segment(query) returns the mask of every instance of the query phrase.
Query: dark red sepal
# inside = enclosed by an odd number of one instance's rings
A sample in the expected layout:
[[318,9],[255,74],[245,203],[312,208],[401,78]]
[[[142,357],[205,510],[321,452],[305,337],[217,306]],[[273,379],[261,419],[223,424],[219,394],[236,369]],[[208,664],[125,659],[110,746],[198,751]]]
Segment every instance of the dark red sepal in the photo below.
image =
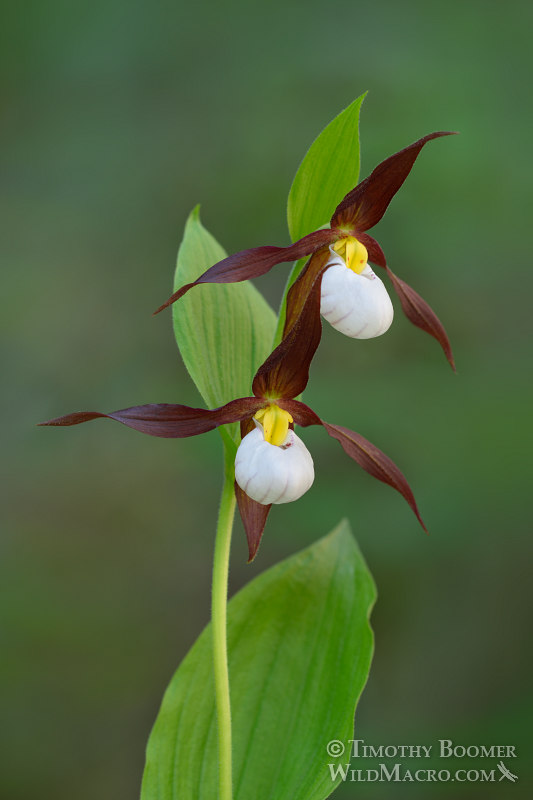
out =
[[396,489],[405,499],[415,514],[421,525],[427,534],[426,527],[421,517],[412,491],[405,477],[393,461],[374,445],[359,434],[344,427],[322,422],[329,435],[338,440],[346,453],[354,460],[368,473],[372,476]]
[[423,298],[413,289],[396,275],[387,267],[386,269],[401,303],[403,311],[409,320],[416,326],[433,336],[441,345],[448,361],[453,370],[456,371],[455,364],[450,342],[444,327],[435,313]]
[[110,418],[141,432],[154,436],[166,438],[184,438],[204,433],[221,425],[242,420],[255,414],[264,404],[258,397],[237,399],[217,409],[211,410],[192,408],[184,405],[164,404],[151,404],[124,409],[108,414],[97,412],[77,412],[39,424],[45,426],[68,426],[75,425],[98,418]]
[[300,315],[287,335],[259,369],[254,377],[252,388],[255,395],[259,397],[283,398],[291,399],[303,392],[308,382],[310,365],[320,341],[322,328],[320,314],[322,272],[315,279]]
[[350,192],[345,197],[337,207],[331,219],[331,227],[351,227],[355,234],[368,230],[378,223],[384,214],[390,202],[407,177],[416,159],[424,145],[431,140],[456,133],[440,131],[428,134],[385,160],[374,169],[371,174]]
[[302,427],[306,427],[314,425],[321,425],[322,421],[310,407],[300,401],[294,400],[279,400],[278,405],[282,408],[290,413],[293,418],[294,423]]
[[290,289],[287,296],[286,313],[283,336],[285,338],[301,313],[314,283],[317,277],[323,269],[331,256],[331,253],[328,247],[313,254]]
[[335,241],[339,234],[329,229],[312,232],[295,243],[287,247],[266,246],[242,251],[230,256],[214,265],[193,282],[183,286],[153,313],[158,313],[179,299],[194,286],[203,283],[234,283],[258,277],[264,274],[277,264],[297,260],[316,251],[322,247]]
[[245,530],[248,544],[249,554],[248,564],[252,561],[257,553],[271,505],[263,505],[250,498],[235,481],[235,491],[238,507]]

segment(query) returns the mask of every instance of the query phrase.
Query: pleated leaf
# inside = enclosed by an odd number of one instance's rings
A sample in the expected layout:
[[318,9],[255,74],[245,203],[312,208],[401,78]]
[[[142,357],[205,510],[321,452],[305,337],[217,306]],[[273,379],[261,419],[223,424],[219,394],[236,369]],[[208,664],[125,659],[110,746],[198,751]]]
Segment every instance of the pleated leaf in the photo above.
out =
[[360,161],[359,136],[359,117],[360,109],[365,93],[355,100],[327,125],[310,147],[298,169],[289,193],[287,214],[290,234],[293,241],[325,225],[344,196],[355,187],[358,181]]
[[[269,354],[276,321],[275,313],[252,284],[244,282],[230,285],[201,285],[173,306],[173,321],[176,340],[186,367],[208,407],[216,408],[236,398],[250,396],[253,375]],[[184,235],[178,254],[174,285],[174,289],[195,280],[212,265],[226,257],[225,251],[201,223],[198,206],[192,212],[186,224]]]
[[[373,638],[368,619],[375,597],[375,586],[345,520],[329,535],[303,551],[262,573],[229,602],[228,636],[230,680],[232,704],[235,800],[323,800],[336,788],[327,764],[344,763],[348,757],[333,759],[326,752],[327,743],[334,739],[346,742],[353,737],[353,711],[367,679],[373,648]],[[217,752],[212,659],[211,626],[207,626],[172,679],[148,744],[141,800],[212,800],[217,797]]]

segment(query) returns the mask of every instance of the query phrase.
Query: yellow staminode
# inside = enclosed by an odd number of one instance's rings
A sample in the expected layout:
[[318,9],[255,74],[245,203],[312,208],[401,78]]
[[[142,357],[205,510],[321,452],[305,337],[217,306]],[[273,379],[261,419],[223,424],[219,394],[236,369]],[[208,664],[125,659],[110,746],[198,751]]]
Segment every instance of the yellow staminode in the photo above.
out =
[[282,444],[288,434],[289,424],[293,422],[292,416],[286,411],[275,405],[270,405],[265,408],[260,409],[255,415],[255,419],[262,423],[264,432],[264,438],[267,443],[278,446]]
[[360,274],[367,264],[368,258],[368,252],[365,246],[354,237],[350,236],[339,240],[334,244],[334,250],[346,261],[346,266],[351,269],[356,273]]

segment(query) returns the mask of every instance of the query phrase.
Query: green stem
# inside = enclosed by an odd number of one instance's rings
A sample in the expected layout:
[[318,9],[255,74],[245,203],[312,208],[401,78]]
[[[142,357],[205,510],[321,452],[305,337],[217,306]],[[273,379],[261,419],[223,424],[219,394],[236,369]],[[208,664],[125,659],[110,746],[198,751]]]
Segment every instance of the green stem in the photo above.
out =
[[230,447],[225,446],[225,477],[220,506],[216,534],[213,569],[212,588],[212,619],[215,695],[218,729],[219,774],[219,800],[232,800],[232,740],[230,694],[227,649],[227,605],[229,561],[232,531],[236,500],[234,490],[234,453]]

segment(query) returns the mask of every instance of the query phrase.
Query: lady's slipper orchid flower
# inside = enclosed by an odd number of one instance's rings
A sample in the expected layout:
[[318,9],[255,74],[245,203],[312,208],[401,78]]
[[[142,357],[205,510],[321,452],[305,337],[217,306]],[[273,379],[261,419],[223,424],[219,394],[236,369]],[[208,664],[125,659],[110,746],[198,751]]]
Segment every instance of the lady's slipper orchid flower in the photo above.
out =
[[96,412],[77,412],[40,424],[50,426],[69,426],[106,416],[144,433],[165,438],[182,438],[197,435],[232,422],[240,421],[242,438],[235,459],[235,491],[248,542],[250,561],[255,557],[271,505],[293,501],[303,495],[313,483],[314,473],[312,458],[304,444],[294,432],[294,424],[302,426],[322,425],[330,436],[338,440],[346,453],[371,475],[395,488],[406,500],[424,528],[412,491],[400,470],[384,453],[359,434],[346,428],[324,422],[308,406],[294,398],[302,393],[308,382],[310,364],[321,338],[320,302],[323,271],[316,277],[298,317],[288,334],[258,370],[252,384],[253,396],[236,399],[217,409],[210,410],[170,404],[153,404],[128,408],[108,414]]
[[[386,270],[399,297],[404,312],[411,322],[434,337],[440,343],[451,366],[455,369],[451,347],[443,325],[428,304],[409,286],[389,269],[382,248],[367,232],[379,222],[393,197],[404,182],[422,148],[428,141],[454,133],[441,131],[428,134],[379,164],[369,176],[348,193],[334,211],[329,228],[312,232],[288,247],[267,246],[245,250],[228,257],[214,265],[193,282],[185,285],[172,295],[155,313],[158,313],[176,301],[193,287],[202,283],[233,283],[261,276],[279,263],[297,260],[305,256],[312,256],[294,286],[299,298],[293,298],[293,310],[297,316],[286,315],[285,336],[302,308],[311,285],[324,266],[324,253],[330,258],[329,267],[345,266],[354,275],[342,274],[338,268],[325,280],[322,312],[332,325],[348,335],[357,338],[370,338],[385,332],[392,321],[392,308],[383,286],[368,266],[368,261]],[[329,253],[332,247],[335,255]]]

